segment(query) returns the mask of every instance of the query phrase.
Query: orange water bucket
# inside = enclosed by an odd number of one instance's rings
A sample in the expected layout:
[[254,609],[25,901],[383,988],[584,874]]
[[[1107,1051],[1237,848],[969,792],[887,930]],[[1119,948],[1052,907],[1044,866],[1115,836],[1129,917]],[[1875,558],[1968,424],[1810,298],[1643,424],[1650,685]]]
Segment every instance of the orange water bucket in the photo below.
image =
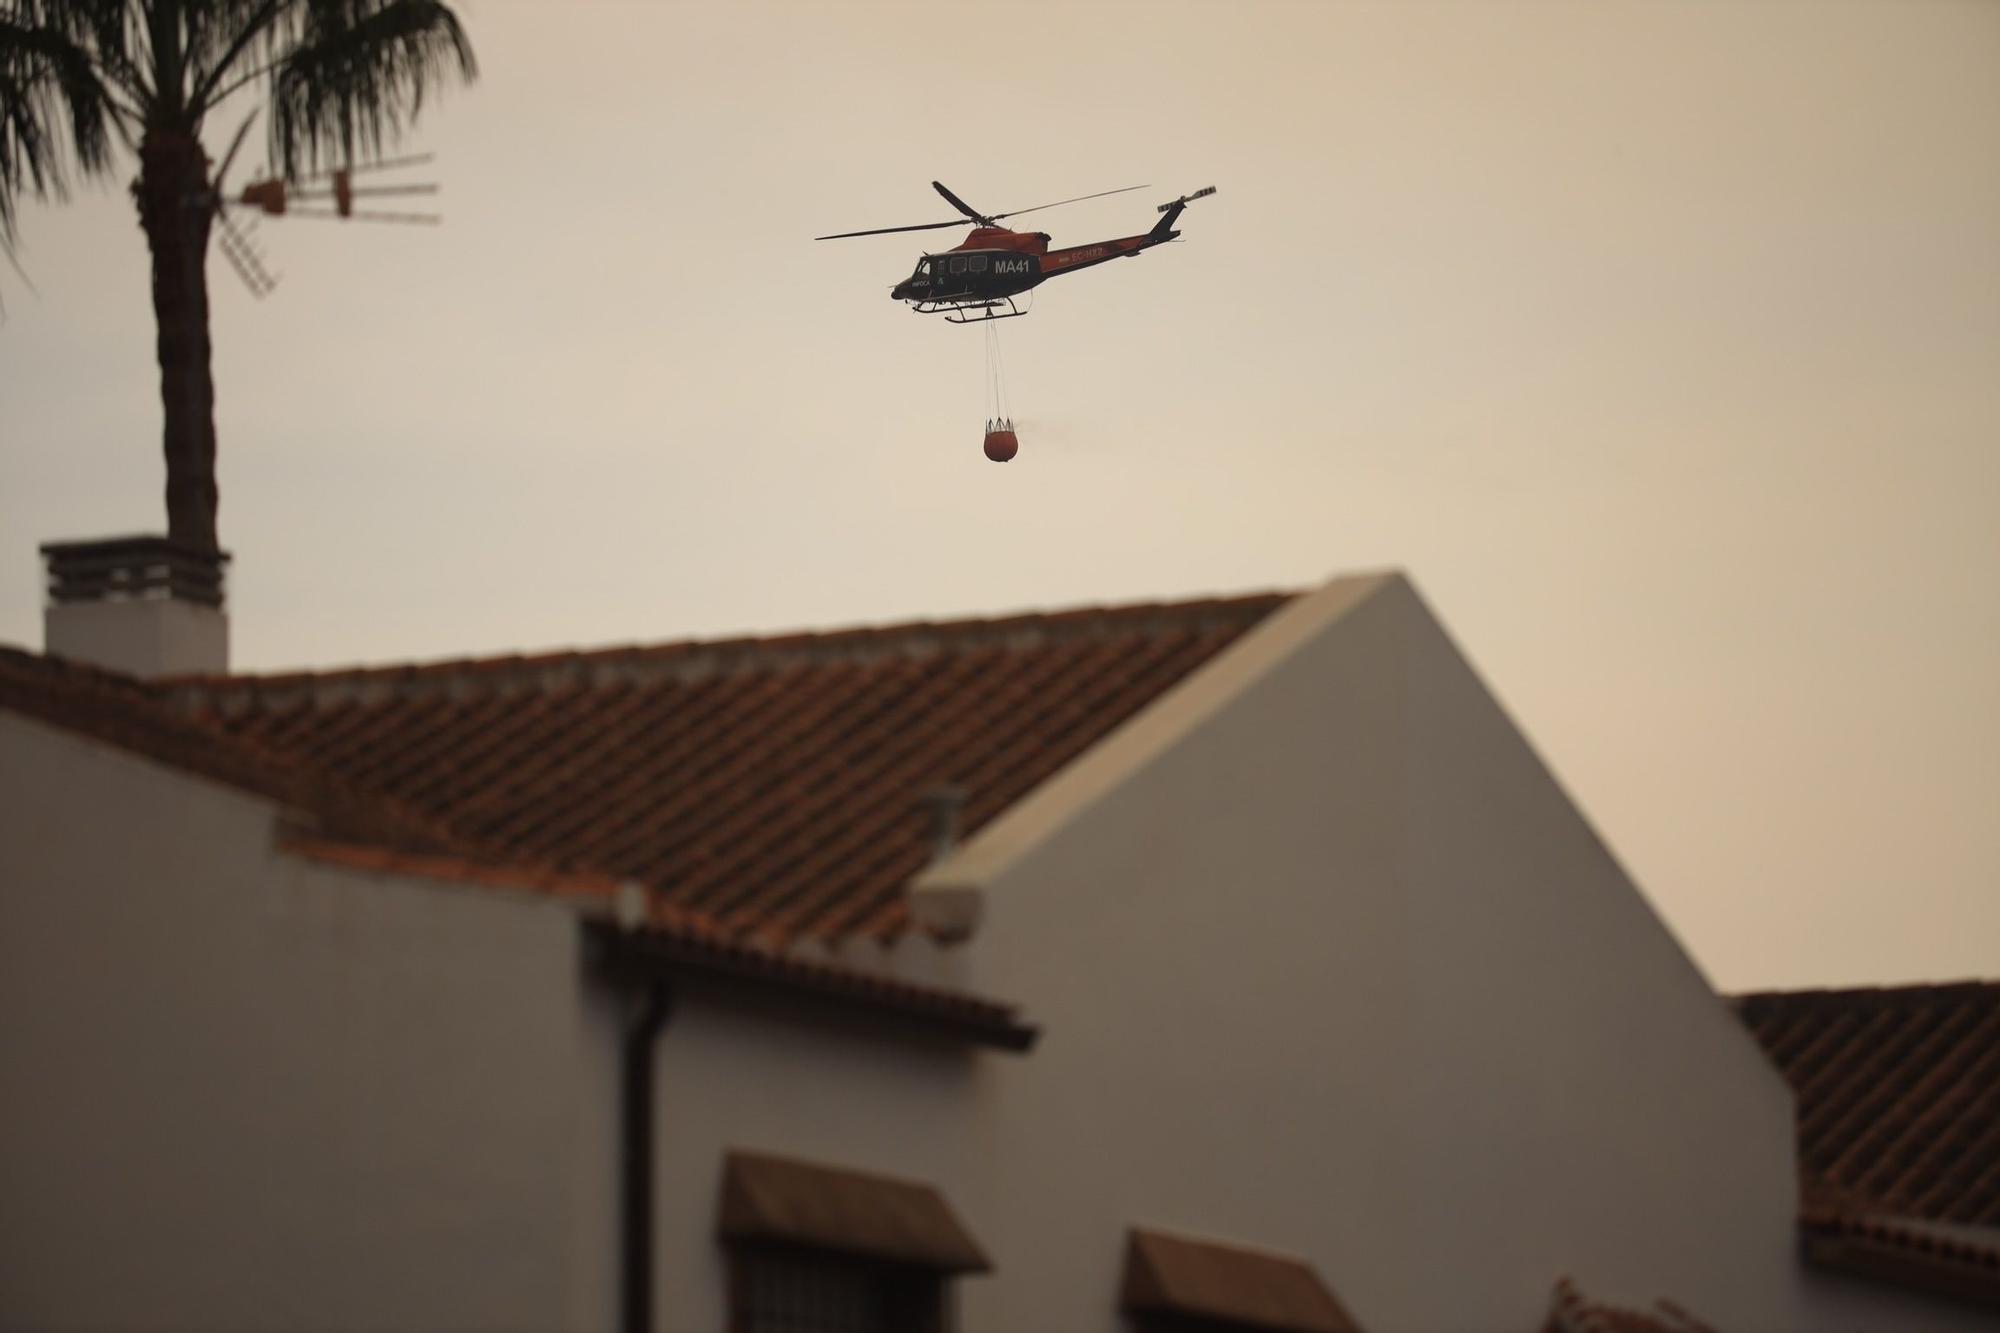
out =
[[984,439],[984,451],[987,458],[996,462],[1005,462],[1014,458],[1018,450],[1018,439],[1010,419],[997,419],[988,423]]

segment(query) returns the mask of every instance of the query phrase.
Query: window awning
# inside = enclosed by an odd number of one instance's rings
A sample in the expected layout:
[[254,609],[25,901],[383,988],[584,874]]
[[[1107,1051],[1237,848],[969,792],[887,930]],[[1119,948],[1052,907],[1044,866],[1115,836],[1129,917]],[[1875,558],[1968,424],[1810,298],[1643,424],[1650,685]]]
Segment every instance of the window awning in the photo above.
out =
[[937,1190],[929,1185],[777,1156],[734,1151],[727,1155],[721,1196],[719,1232],[727,1240],[800,1245],[954,1273],[991,1271],[992,1263]]
[[1154,1312],[1218,1320],[1279,1333],[1360,1333],[1357,1326],[1308,1262],[1294,1257],[1134,1228],[1129,1234],[1121,1296],[1122,1307],[1131,1313]]

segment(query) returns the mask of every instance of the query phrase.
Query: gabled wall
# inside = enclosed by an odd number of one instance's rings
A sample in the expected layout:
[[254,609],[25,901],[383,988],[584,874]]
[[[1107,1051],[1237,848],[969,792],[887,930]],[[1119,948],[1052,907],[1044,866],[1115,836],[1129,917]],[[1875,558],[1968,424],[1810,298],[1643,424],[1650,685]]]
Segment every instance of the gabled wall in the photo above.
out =
[[[1367,1328],[1533,1327],[1557,1275],[1569,1271],[1609,1298],[1673,1297],[1727,1327],[1768,1327],[1783,1298],[1792,1193],[1787,1093],[1400,578],[1345,581],[1295,604],[993,827],[933,879],[983,887],[990,922],[970,953],[975,986],[1031,999],[1047,1035],[1020,1074],[999,1080],[997,1116],[1023,1197],[1038,1199],[994,1246],[1028,1241],[1062,1256],[1014,1290],[1071,1290],[1081,1319],[1092,1275],[1113,1269],[1124,1226],[1138,1222],[1306,1253]],[[1018,1326],[1027,1305],[993,1309],[990,1328]]]
[[983,888],[989,922],[967,958],[976,988],[1029,999],[1046,1035],[1031,1059],[993,1079],[989,1148],[1004,1161],[1005,1198],[992,1199],[991,1243],[1009,1277],[974,1299],[980,1328],[1095,1327],[1125,1225],[1138,1223],[1210,1234],[1307,1254],[1369,1330],[1534,1328],[1558,1274],[1573,1273],[1598,1297],[1644,1304],[1668,1295],[1725,1330],[1808,1327],[1795,1258],[1791,1109],[1788,1092],[1401,577],[1346,580],[1294,604],[991,828],[930,879]]
[[8,1329],[401,1330],[609,1328],[615,1286],[615,1069],[609,1035],[590,1026],[572,913],[552,903],[321,868],[275,852],[269,805],[0,711],[0,1236],[0,1326]]

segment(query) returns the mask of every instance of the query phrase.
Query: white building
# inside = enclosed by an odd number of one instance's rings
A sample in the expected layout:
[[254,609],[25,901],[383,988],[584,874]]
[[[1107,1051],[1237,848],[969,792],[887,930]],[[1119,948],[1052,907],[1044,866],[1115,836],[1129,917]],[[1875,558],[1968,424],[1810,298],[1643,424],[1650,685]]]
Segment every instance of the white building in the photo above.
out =
[[[1402,577],[1344,578],[1305,594],[816,635],[273,677],[135,678],[22,652],[0,654],[0,1322],[5,1329],[814,1330],[1111,1333],[1115,1330],[1977,1329],[2000,1316],[2000,1159],[1983,1033],[2000,1029],[2000,988],[1960,988],[1973,1016],[1911,1057],[1939,1068],[1968,1042],[1971,1101],[1934,1098],[1932,1175],[1955,1188],[1890,1199],[1849,1161],[1801,1197],[1792,1090],[1754,1037],[1827,1006],[1760,996],[1738,1011],[1715,994]],[[92,652],[124,653],[95,611]]]

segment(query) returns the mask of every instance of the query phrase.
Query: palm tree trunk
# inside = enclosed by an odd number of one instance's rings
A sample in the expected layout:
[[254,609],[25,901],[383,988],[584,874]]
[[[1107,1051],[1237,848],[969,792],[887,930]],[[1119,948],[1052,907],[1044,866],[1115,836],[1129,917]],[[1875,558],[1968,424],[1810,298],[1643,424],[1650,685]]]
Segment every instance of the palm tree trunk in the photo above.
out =
[[150,251],[164,420],[168,536],[175,541],[204,550],[218,550],[216,527],[218,492],[215,477],[216,446],[205,259],[212,219],[207,160],[194,133],[149,127],[140,147],[141,173],[133,188]]

